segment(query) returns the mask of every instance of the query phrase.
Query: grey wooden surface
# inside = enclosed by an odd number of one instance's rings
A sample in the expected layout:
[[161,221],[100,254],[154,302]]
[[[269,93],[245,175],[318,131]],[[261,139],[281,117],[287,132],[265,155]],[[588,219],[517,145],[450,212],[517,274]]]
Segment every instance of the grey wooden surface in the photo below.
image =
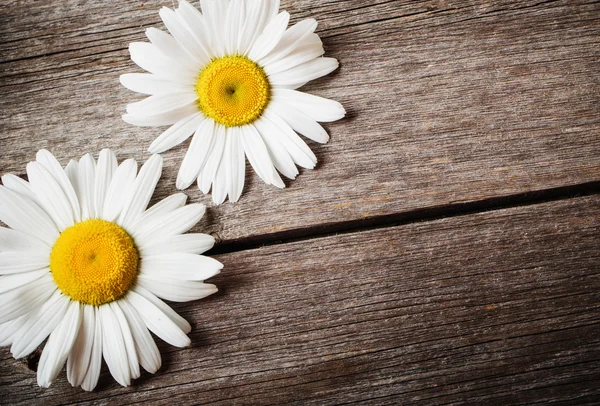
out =
[[[220,242],[215,251],[226,268],[215,281],[222,292],[209,299],[175,307],[193,324],[192,347],[184,350],[161,346],[165,365],[156,376],[143,375],[130,389],[119,388],[104,371],[97,391],[89,395],[69,386],[63,376],[46,391],[35,385],[35,359],[14,362],[6,349],[0,349],[0,403],[41,404],[219,403],[224,404],[337,404],[359,402],[367,404],[452,403],[532,404],[558,402],[575,404],[600,403],[599,253],[600,181],[600,3],[589,1],[408,1],[335,1],[281,0],[294,21],[316,17],[327,54],[340,59],[340,70],[305,87],[306,91],[343,102],[348,118],[327,125],[332,141],[324,146],[309,142],[320,162],[314,171],[305,171],[283,191],[266,186],[249,170],[241,202],[215,207],[193,187],[187,190],[191,200],[208,204],[208,216],[195,230],[211,232]],[[30,1],[4,0],[0,5],[0,171],[21,174],[38,149],[49,148],[62,161],[110,146],[121,158],[147,159],[146,147],[162,130],[132,127],[121,120],[125,104],[138,98],[118,84],[119,74],[137,71],[126,50],[129,42],[143,39],[145,27],[162,27],[157,10],[172,1]],[[174,192],[177,171],[188,143],[165,153],[165,168],[156,199]]]
[[105,371],[94,394],[70,387],[64,375],[47,390],[37,388],[34,375],[22,361],[12,360],[6,350],[0,352],[0,390],[16,404],[149,404],[313,404],[318,405],[365,401],[375,404],[452,403],[533,404],[554,401],[573,403],[600,401],[600,355],[600,195],[318,238],[217,256],[225,265],[225,271],[214,280],[221,292],[199,303],[175,306],[193,324],[192,347],[183,350],[161,345],[165,366],[154,376],[145,373],[129,389],[120,388]]
[[[600,165],[600,76],[600,4],[581,1],[328,1],[282,1],[294,21],[311,16],[318,20],[327,55],[338,58],[342,67],[336,72],[305,87],[307,91],[341,101],[348,111],[347,119],[326,125],[333,139],[325,147],[309,142],[319,160],[317,170],[305,171],[283,191],[265,185],[249,170],[244,197],[237,205],[227,204],[210,211],[211,217],[203,226],[225,242],[273,234],[290,235],[341,221],[356,221],[403,212],[598,180]],[[145,26],[163,27],[156,10],[172,1],[142,3],[138,1],[43,1],[30,4],[15,0],[4,0],[0,36],[3,42],[0,57],[2,171],[24,173],[24,165],[40,147],[51,148],[64,163],[73,156],[110,146],[123,157],[147,157],[146,148],[162,129],[136,128],[120,120],[126,103],[140,98],[117,83],[120,73],[140,71],[129,59],[127,43],[143,39]],[[188,142],[166,153],[166,172],[159,191],[163,194],[173,193],[176,175]],[[188,190],[194,201],[210,202],[194,186]]]

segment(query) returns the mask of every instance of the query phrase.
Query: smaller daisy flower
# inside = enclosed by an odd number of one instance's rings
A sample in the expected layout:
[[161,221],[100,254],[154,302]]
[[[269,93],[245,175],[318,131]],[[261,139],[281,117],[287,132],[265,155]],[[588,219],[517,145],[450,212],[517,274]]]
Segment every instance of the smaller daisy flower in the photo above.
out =
[[234,203],[241,197],[245,178],[245,156],[263,182],[281,188],[285,187],[279,173],[293,180],[299,173],[296,165],[310,169],[315,167],[317,158],[297,133],[320,143],[326,143],[330,137],[319,123],[340,120],[346,112],[340,103],[295,90],[308,82],[328,74],[338,67],[337,59],[322,57],[324,51],[322,43],[315,31],[318,23],[313,19],[304,20],[287,29],[290,15],[284,11],[279,13],[279,0],[201,0],[202,13],[184,0],[180,0],[178,8],[174,10],[164,7],[159,13],[170,34],[154,28],[147,29],[146,34],[151,43],[131,43],[129,49],[132,60],[149,74],[124,74],[120,79],[124,86],[136,92],[149,95],[146,99],[128,105],[123,120],[134,125],[156,127],[171,125],[150,145],[149,152],[161,153],[181,143],[193,134],[192,140],[177,177],[176,188],[187,189],[195,180],[203,193],[212,192],[213,203],[220,204],[228,197]]
[[89,154],[63,168],[51,153],[42,149],[27,167],[29,183],[11,174],[3,175],[0,187],[0,220],[11,228],[0,228],[0,345],[10,345],[14,358],[26,357],[47,338],[37,370],[38,385],[48,387],[66,362],[68,382],[90,392],[97,384],[103,358],[115,380],[125,387],[140,375],[140,367],[153,374],[162,366],[160,354],[150,332],[172,345],[182,347],[189,345],[190,324],[160,299],[182,302],[203,298],[217,291],[216,286],[203,282],[221,271],[222,265],[216,260],[200,255],[214,245],[214,238],[205,234],[186,234],[203,216],[205,209],[201,204],[185,205],[187,198],[184,194],[172,195],[146,209],[162,172],[162,158],[155,154],[142,166],[136,177],[137,164],[132,158],[118,165],[115,155],[109,150],[102,150],[97,161]]

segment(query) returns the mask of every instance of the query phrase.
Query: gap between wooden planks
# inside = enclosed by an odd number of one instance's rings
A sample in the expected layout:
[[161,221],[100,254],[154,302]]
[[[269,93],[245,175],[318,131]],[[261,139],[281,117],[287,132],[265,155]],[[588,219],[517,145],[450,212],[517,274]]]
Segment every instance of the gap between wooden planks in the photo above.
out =
[[600,235],[600,195],[584,197],[328,237],[217,256],[228,270],[214,279],[221,292],[203,301],[175,305],[176,310],[193,323],[192,348],[176,349],[160,343],[164,366],[154,377],[145,373],[129,388],[120,388],[104,370],[95,394],[70,387],[63,374],[46,390],[37,387],[34,373],[21,361],[13,361],[5,348],[0,350],[0,392],[14,404],[157,404],[264,404],[321,405],[360,401],[375,404],[445,403],[460,402],[503,404],[594,403],[600,396]]
[[[266,186],[248,169],[246,192],[238,204],[210,208],[206,220],[194,231],[207,231],[225,243],[310,232],[330,224],[382,218],[422,210],[598,181],[600,170],[600,24],[600,3],[584,1],[489,1],[485,2],[445,1],[296,1],[281,2],[295,20],[317,17],[328,56],[340,59],[339,71],[306,87],[307,91],[341,101],[349,111],[347,119],[327,125],[333,140],[325,146],[310,143],[320,161],[316,171],[305,171],[283,191]],[[162,27],[157,12],[160,5],[172,6],[172,2],[146,3],[135,0],[115,2],[39,1],[31,4],[10,0],[4,4],[0,18],[0,172],[24,173],[25,165],[40,147],[50,148],[65,165],[69,159],[110,146],[117,151],[121,160],[132,156],[141,161],[147,157],[145,149],[162,130],[131,127],[120,120],[125,104],[140,98],[119,85],[118,75],[137,70],[125,51],[130,41],[142,40],[145,26]],[[158,189],[157,199],[173,193],[176,173],[187,148],[186,144],[165,153],[165,172]],[[186,191],[192,201],[209,202],[194,186]]]

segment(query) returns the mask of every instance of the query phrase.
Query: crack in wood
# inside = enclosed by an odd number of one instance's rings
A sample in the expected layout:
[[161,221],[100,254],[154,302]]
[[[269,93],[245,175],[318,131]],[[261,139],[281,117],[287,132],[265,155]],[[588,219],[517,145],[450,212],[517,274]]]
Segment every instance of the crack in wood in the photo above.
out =
[[312,239],[326,236],[357,232],[445,218],[475,214],[515,207],[534,205],[545,202],[556,201],[581,196],[587,196],[600,193],[600,181],[593,181],[582,184],[528,192],[512,195],[469,202],[451,204],[423,209],[418,209],[401,213],[391,214],[358,220],[330,223],[324,226],[289,230],[279,233],[265,234],[247,239],[218,244],[210,251],[208,255],[219,255],[262,247]]

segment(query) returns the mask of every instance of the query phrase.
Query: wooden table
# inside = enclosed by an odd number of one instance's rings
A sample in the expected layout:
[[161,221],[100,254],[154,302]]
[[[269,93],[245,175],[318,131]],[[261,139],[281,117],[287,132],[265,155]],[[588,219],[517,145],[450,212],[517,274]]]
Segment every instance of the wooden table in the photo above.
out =
[[[164,367],[154,376],[144,373],[130,388],[121,388],[104,370],[95,393],[70,387],[63,372],[48,390],[36,387],[35,358],[13,361],[7,348],[0,349],[0,403],[57,405],[62,404],[333,404],[363,403],[376,405],[469,403],[512,404],[592,404],[600,402],[600,3],[595,1],[335,0],[282,0],[293,21],[315,16],[328,55],[340,59],[340,70],[305,87],[307,91],[343,102],[348,118],[326,126],[332,138],[326,146],[308,142],[320,161],[315,171],[305,171],[283,191],[265,185],[251,173],[241,202],[214,207],[195,187],[189,189],[190,201],[207,203],[209,216],[194,230],[212,233],[220,242],[212,252],[226,267],[214,280],[221,292],[207,299],[173,307],[193,324],[191,348],[177,349],[160,343]],[[157,10],[172,1],[36,1],[4,0],[0,6],[0,171],[21,174],[38,149],[48,148],[62,161],[110,146],[121,158],[147,159],[146,149],[160,130],[129,126],[120,119],[125,104],[137,98],[117,82],[121,73],[137,71],[127,53],[128,42],[144,39],[144,27],[162,27]],[[188,143],[165,153],[165,167],[157,198],[173,193],[176,174]]]

